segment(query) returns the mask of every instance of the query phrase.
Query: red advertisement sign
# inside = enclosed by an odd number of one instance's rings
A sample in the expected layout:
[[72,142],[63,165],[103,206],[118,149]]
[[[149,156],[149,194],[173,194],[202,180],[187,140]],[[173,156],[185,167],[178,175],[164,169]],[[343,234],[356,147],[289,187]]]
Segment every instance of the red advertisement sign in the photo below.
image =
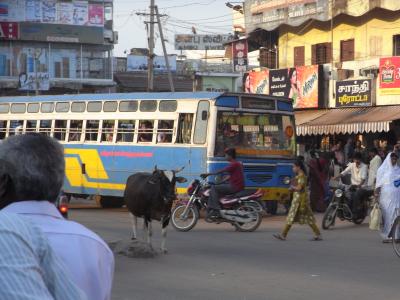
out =
[[400,57],[388,57],[386,58],[381,58],[380,61],[379,83],[380,95],[395,95],[400,94]]
[[244,75],[244,92],[249,93],[264,94],[268,95],[269,93],[269,69],[265,69],[261,70],[254,70],[250,71]]
[[18,39],[19,33],[18,27],[18,23],[14,22],[0,22],[0,39]]
[[244,40],[240,40],[232,42],[232,55],[234,68],[234,72],[245,72],[247,68],[248,62],[248,57],[247,59],[248,52],[248,48],[247,41],[245,38]]

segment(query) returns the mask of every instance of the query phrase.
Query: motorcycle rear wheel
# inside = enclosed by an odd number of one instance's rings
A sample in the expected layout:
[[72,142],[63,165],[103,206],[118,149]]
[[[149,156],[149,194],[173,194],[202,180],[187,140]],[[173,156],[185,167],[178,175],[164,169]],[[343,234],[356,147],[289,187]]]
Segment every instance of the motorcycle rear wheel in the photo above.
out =
[[322,222],[322,227],[324,230],[328,230],[333,224],[334,226],[335,219],[336,217],[337,207],[333,205],[329,205],[323,217]]
[[236,210],[240,210],[245,211],[251,215],[253,218],[254,216],[254,221],[247,223],[237,222],[233,223],[234,226],[238,231],[243,232],[252,232],[256,230],[260,225],[262,221],[262,217],[261,213],[257,212],[257,210],[254,206],[245,203],[245,204],[240,205],[240,207]]
[[199,212],[197,207],[191,206],[188,208],[189,210],[185,219],[182,218],[182,214],[183,214],[186,208],[186,205],[177,205],[173,210],[171,216],[172,226],[178,231],[185,232],[189,231],[196,225],[199,218]]

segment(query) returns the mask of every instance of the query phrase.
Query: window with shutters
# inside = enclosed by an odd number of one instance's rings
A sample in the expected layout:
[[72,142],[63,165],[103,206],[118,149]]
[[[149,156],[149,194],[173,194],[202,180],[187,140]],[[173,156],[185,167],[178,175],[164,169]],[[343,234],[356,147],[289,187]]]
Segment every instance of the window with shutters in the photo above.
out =
[[312,64],[315,65],[330,63],[332,58],[332,52],[331,43],[318,43],[320,44],[316,44],[312,45]]
[[303,46],[299,46],[301,47],[294,47],[294,66],[304,66],[305,64],[305,47]]
[[400,35],[394,35],[393,38],[393,56],[400,56]]
[[354,59],[354,39],[349,39],[351,40],[343,40],[341,41],[340,50],[340,59],[342,62],[345,61],[353,61]]

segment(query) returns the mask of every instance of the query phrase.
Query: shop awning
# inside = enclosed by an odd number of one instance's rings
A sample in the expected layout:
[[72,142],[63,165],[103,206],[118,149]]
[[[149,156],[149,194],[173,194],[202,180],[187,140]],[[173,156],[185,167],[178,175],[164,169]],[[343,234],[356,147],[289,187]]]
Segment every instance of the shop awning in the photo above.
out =
[[339,134],[352,134],[374,132],[388,132],[390,128],[390,123],[395,120],[400,119],[400,106],[379,106],[381,107],[355,108],[347,108],[324,110],[300,111],[296,113],[296,127],[297,135],[316,135]]

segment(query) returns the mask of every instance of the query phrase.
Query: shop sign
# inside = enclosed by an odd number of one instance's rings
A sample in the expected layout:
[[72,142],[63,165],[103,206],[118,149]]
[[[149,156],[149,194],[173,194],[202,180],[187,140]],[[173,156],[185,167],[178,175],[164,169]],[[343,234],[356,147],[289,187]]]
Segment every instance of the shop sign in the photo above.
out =
[[364,79],[362,80],[340,81],[336,82],[336,107],[344,107],[367,106],[371,106],[372,103],[371,98],[371,79]]
[[[128,72],[142,72],[148,70],[148,57],[139,55],[128,55],[126,60],[127,64],[126,67]],[[155,72],[167,72],[166,62],[164,56],[155,56],[153,59],[153,68]],[[176,72],[176,66],[177,68],[176,59],[176,55],[169,55],[168,58],[169,65],[172,72]]]
[[45,91],[49,90],[50,86],[49,73],[45,72],[30,72],[26,73],[21,73],[19,76],[19,89],[25,91],[34,91],[36,90]]
[[83,43],[92,44],[103,44],[104,40],[103,31],[103,27],[87,26],[59,25],[55,24],[49,24],[31,23],[25,22],[20,24],[20,40],[25,40],[51,42]]
[[224,44],[229,42],[233,40],[233,35],[229,34],[206,35],[190,34],[176,34],[175,37],[175,50],[225,50]]
[[232,43],[232,48],[233,66],[234,72],[244,72],[247,70],[248,60],[248,47],[247,40],[245,39],[243,40],[239,40]]
[[18,33],[19,35],[18,27],[18,23],[14,22],[0,22],[0,39],[18,39]]
[[400,95],[400,57],[389,57],[387,58],[380,58],[380,69],[379,76],[380,78],[379,83],[380,95]]
[[247,93],[264,94],[268,95],[269,93],[269,69],[264,69],[262,70],[253,70],[248,72],[244,74],[243,82],[244,92]]
[[318,65],[312,65],[310,66],[303,66],[294,68],[273,70],[269,70],[269,94],[273,96],[285,97],[293,99],[293,107],[298,109],[301,108],[318,108],[319,90],[319,70]]

